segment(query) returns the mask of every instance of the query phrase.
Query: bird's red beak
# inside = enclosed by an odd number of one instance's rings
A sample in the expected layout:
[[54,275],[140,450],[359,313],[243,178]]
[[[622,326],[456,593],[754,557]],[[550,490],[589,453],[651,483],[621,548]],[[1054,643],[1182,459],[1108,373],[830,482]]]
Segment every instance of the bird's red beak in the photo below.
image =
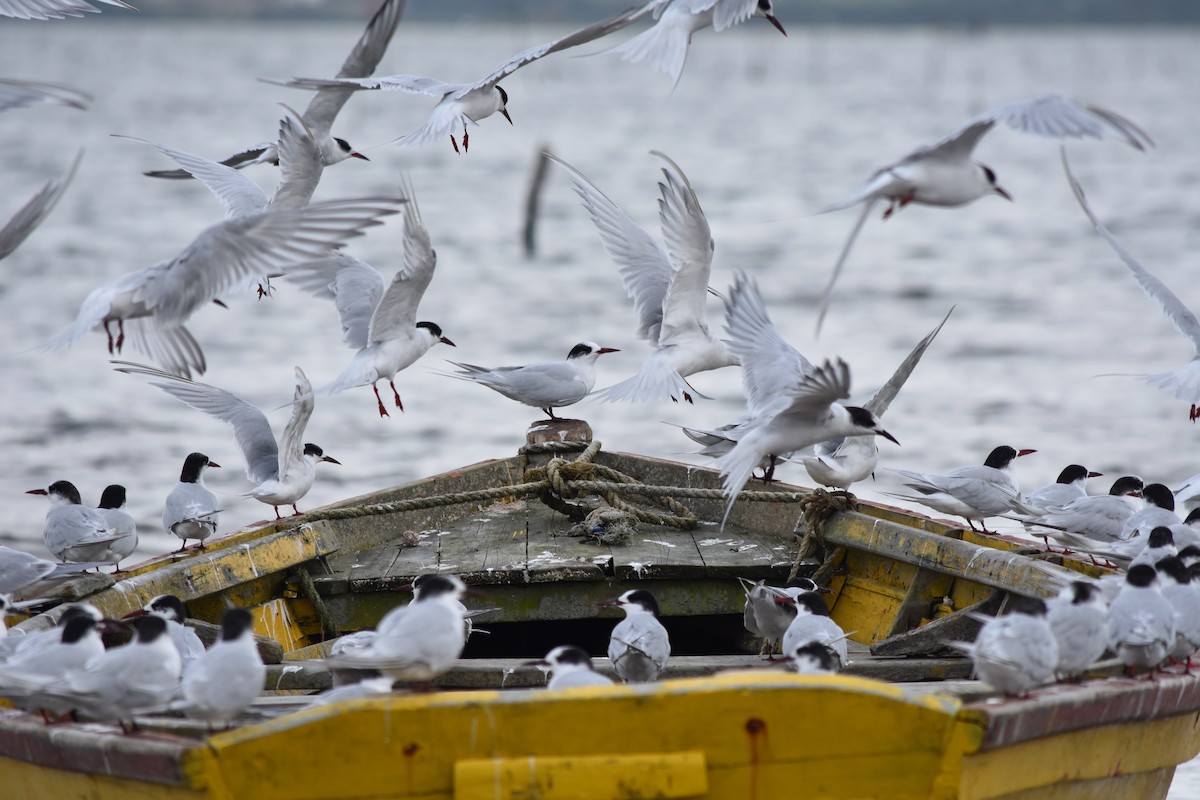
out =
[[356,158],[366,161],[370,161],[370,159],[363,154],[357,151],[352,151],[348,156]]
[[998,186],[993,187],[993,192],[1010,201],[1011,203],[1013,200],[1012,196],[1004,189]]
[[439,340],[440,342],[450,346],[456,346],[455,343],[450,340],[447,337],[443,336]]
[[25,493],[29,494],[46,496],[50,493],[45,489],[36,489],[34,490],[29,490]]
[[150,612],[149,612],[144,609],[139,609],[125,615],[120,619],[124,620],[128,620],[140,617],[148,616]]
[[1096,477],[1100,477],[1104,474],[1103,473],[1095,472],[1090,472],[1090,470],[1087,474],[1088,479],[1089,478]]
[[333,458],[328,456],[322,456],[321,461],[326,462],[332,463],[333,464],[340,465],[342,463]]
[[1017,457],[1025,456],[1031,454],[1038,452],[1033,449],[1022,449],[1017,452]]
[[766,14],[763,16],[782,34],[786,37],[787,35],[786,31],[778,19],[774,15]]
[[506,108],[500,109],[500,113],[509,121],[510,125],[513,125],[513,121],[509,113]]
[[610,353],[619,352],[619,350],[615,348],[602,347],[597,350],[597,355]]

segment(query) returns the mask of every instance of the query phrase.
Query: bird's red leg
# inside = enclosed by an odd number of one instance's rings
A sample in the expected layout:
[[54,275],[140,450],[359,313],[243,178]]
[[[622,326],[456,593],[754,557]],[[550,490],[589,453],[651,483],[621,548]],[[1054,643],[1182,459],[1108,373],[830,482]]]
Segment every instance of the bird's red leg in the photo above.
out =
[[882,217],[883,220],[886,220],[890,218],[894,212],[896,207],[896,201],[893,199],[889,201],[889,205],[884,211]]
[[[110,329],[111,320],[106,320],[104,323],[104,329],[107,336],[107,347],[110,355],[114,354],[114,338]],[[1196,407],[1193,405],[1193,414]]]
[[282,519],[282,518],[278,510],[278,506],[276,505],[277,506],[273,506],[276,516],[277,521]]
[[462,141],[463,151],[466,152],[468,151],[469,136],[465,122],[463,124],[463,134]]
[[452,145],[456,154],[461,153],[457,142],[455,137],[452,133],[450,137],[451,139]]
[[395,386],[393,381],[389,381],[389,385],[390,385],[393,391],[394,397],[394,401],[397,408],[402,412],[404,411],[401,399]]
[[122,318],[117,321],[119,334],[115,344],[116,350],[119,354],[121,352],[125,338]]
[[373,389],[377,400],[379,413],[381,418],[390,416],[383,403],[378,390],[377,385],[373,385]]
[[1200,406],[1192,403],[1189,415],[1189,421],[1195,422],[1200,416]]
[[180,549],[175,553],[183,553],[186,548],[187,544],[187,539],[185,538],[182,543]]
[[292,504],[293,512],[293,516],[300,516],[301,514],[295,504]]

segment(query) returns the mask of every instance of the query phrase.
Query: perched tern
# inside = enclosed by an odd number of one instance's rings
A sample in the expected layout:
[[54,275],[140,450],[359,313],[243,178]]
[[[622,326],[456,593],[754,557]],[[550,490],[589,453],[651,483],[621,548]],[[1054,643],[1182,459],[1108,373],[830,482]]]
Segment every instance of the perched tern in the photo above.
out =
[[613,681],[606,676],[595,672],[591,658],[583,648],[568,645],[555,647],[541,660],[526,663],[548,670],[550,677],[546,688],[552,691],[556,690],[589,686],[613,686]]
[[1086,581],[1072,581],[1053,598],[1046,602],[1048,623],[1058,644],[1058,659],[1055,669],[1059,676],[1067,678],[1078,676],[1102,657],[1107,647],[1107,604],[1098,586]]
[[1106,227],[1097,218],[1089,206],[1081,186],[1071,173],[1064,148],[1062,152],[1062,159],[1067,178],[1079,204],[1097,232],[1110,246],[1125,264],[1146,294],[1160,306],[1166,318],[1191,344],[1196,352],[1189,362],[1174,372],[1142,375],[1147,384],[1173,393],[1176,399],[1190,403],[1189,421],[1200,419],[1200,319],[1163,282],[1150,272],[1122,246]]
[[1141,495],[1144,505],[1124,521],[1117,539],[1127,541],[1139,536],[1145,536],[1151,529],[1161,526],[1170,528],[1181,523],[1183,519],[1175,512],[1175,496],[1168,487],[1160,483],[1144,485]]
[[82,158],[83,151],[81,150],[65,174],[60,178],[49,181],[32,197],[15,214],[0,230],[0,260],[8,256],[35,230],[54,208],[72,179]]
[[918,148],[902,159],[877,171],[848,198],[822,209],[821,214],[862,204],[862,210],[836,263],[823,293],[816,329],[818,333],[831,301],[833,289],[853,245],[867,217],[877,202],[887,200],[886,220],[895,210],[911,203],[948,207],[961,206],[993,193],[1011,201],[1009,193],[997,184],[996,174],[991,168],[972,160],[973,151],[981,139],[1000,122],[1019,131],[1057,139],[1114,137],[1141,151],[1154,144],[1148,135],[1131,121],[1107,109],[1077,101],[1059,94],[1047,94],[987,109],[931,145]]
[[179,706],[187,716],[212,723],[217,722],[227,724],[239,713],[248,707],[263,689],[266,670],[260,655],[252,632],[253,622],[250,612],[236,607],[225,612],[221,624],[221,638],[190,664],[185,664],[182,679],[182,702]]
[[51,504],[47,513],[43,536],[47,549],[62,562],[104,562],[108,548],[125,534],[113,532],[103,514],[96,509],[82,505],[82,499],[76,487],[68,481],[61,480],[53,483],[46,489],[29,490],[27,494],[48,496]]
[[[6,626],[0,624],[0,663],[6,663],[20,654],[42,650],[60,641],[62,636],[62,631],[66,624],[76,617],[86,616],[98,624],[105,618],[91,603],[75,603],[65,607],[59,617],[55,628],[27,632],[23,635],[8,636]],[[0,623],[4,615],[22,604],[13,602],[6,595],[0,594]]]
[[49,635],[40,646],[26,647],[0,665],[0,697],[6,697],[16,706],[28,711],[41,709],[39,691],[58,682],[70,673],[84,669],[88,663],[105,652],[101,634],[101,625],[90,616],[80,615],[71,617],[65,624],[44,632]]
[[665,668],[671,652],[668,632],[658,619],[659,608],[656,600],[650,592],[643,590],[628,590],[615,599],[600,601],[597,605],[604,607],[620,607],[625,613],[625,618],[618,622],[611,633],[607,653],[614,670],[624,683],[641,683],[654,681]]
[[1164,559],[1177,556],[1178,552],[1171,527],[1159,526],[1125,540],[1119,539],[1110,545],[1110,551],[1098,554],[1116,558],[1128,563],[1130,567],[1144,563],[1159,569],[1159,562]]
[[563,37],[528,49],[506,60],[485,77],[473,83],[446,83],[424,76],[403,74],[374,78],[363,76],[328,79],[296,78],[286,81],[265,80],[270,83],[296,88],[313,89],[385,90],[440,98],[428,121],[420,128],[393,141],[402,146],[423,146],[449,137],[455,152],[461,152],[455,136],[462,126],[462,152],[467,152],[469,147],[468,124],[474,124],[498,112],[512,125],[512,119],[507,109],[508,94],[498,83],[520,68],[557,52],[592,41],[627,26],[633,20],[628,13],[622,13],[574,32]]
[[1139,564],[1130,569],[1116,596],[1110,604],[1107,629],[1109,647],[1130,671],[1156,669],[1167,657],[1176,644],[1175,610],[1162,593],[1156,571],[1151,565]]
[[[836,487],[844,490],[874,473],[878,460],[878,448],[875,434],[840,437],[815,444],[813,455],[800,456],[799,460],[810,477],[819,485]],[[953,311],[953,306],[940,323],[918,343],[885,384],[873,394],[863,407],[878,418],[882,417],[918,363]]]
[[219,522],[219,509],[215,495],[203,484],[203,471],[209,468],[221,468],[202,453],[194,452],[186,457],[181,471],[180,480],[167,496],[162,513],[163,528],[182,540],[181,551],[186,548],[188,539],[198,539],[200,549],[204,549],[204,541],[215,533]]
[[100,502],[97,508],[106,520],[112,533],[120,536],[109,545],[105,554],[105,560],[114,564],[116,572],[120,572],[119,562],[133,553],[139,543],[135,520],[124,508],[126,501],[126,490],[123,485],[108,485],[103,491]]
[[[132,344],[170,372],[183,377],[206,370],[203,352],[184,324],[197,309],[252,278],[273,273],[285,265],[320,258],[379,223],[381,217],[395,213],[402,199],[372,197],[323,202],[300,208],[275,208],[228,219],[208,227],[177,256],[102,284],[85,298],[74,324],[45,343],[44,350],[69,346],[93,330],[105,330],[110,354],[122,350],[128,322]],[[118,331],[114,338],[111,326],[114,322]]]
[[1086,485],[1089,478],[1100,477],[1102,473],[1094,472],[1081,465],[1071,464],[1064,468],[1057,477],[1056,482],[1043,487],[1020,498],[1021,505],[1039,514],[1045,513],[1052,509],[1059,509],[1077,499],[1087,496]]
[[489,368],[458,362],[449,362],[460,369],[456,372],[438,372],[444,375],[481,384],[513,400],[542,410],[551,419],[556,419],[552,409],[571,405],[586,397],[596,382],[595,361],[601,355],[618,351],[614,348],[602,347],[593,342],[581,342],[572,348],[564,361],[535,363],[527,365]]
[[651,402],[669,398],[691,403],[695,391],[685,378],[697,372],[735,365],[739,362],[708,328],[705,309],[714,247],[709,226],[691,185],[679,166],[662,153],[651,151],[667,162],[660,183],[659,214],[665,248],[634,222],[578,170],[555,156],[549,156],[568,170],[571,182],[599,233],[605,250],[618,265],[622,281],[634,304],[638,319],[638,335],[656,348],[635,376],[595,393],[596,399],[621,402]]
[[295,516],[300,514],[295,504],[312,488],[318,462],[340,463],[314,444],[303,442],[304,432],[315,405],[312,387],[301,368],[294,367],[296,384],[290,418],[278,444],[264,413],[256,407],[229,391],[169,374],[160,370],[126,362],[114,362],[120,372],[152,377],[150,383],[190,406],[230,425],[246,460],[246,475],[257,486],[246,495],[273,506],[277,519],[282,519],[277,507],[291,504]]
[[[82,17],[87,13],[100,13],[101,9],[97,8],[85,0],[0,0],[0,17],[7,17],[25,20],[37,20],[64,19],[68,17]],[[120,0],[94,0],[92,1],[133,11],[138,11],[135,7]]]
[[917,495],[889,493],[893,496],[922,504],[946,514],[963,517],[975,531],[974,520],[982,521],[988,517],[1024,510],[1020,505],[1019,485],[1013,473],[1012,464],[1015,459],[1037,452],[1031,449],[1016,449],[1005,445],[996,447],[990,452],[983,465],[958,468],[944,475],[929,474],[899,469],[891,469],[909,480],[904,485],[916,491]]
[[1144,505],[1142,499],[1143,481],[1136,476],[1123,476],[1114,481],[1107,495],[1085,496],[1072,501],[1058,509],[1051,509],[1029,521],[1034,524],[1045,525],[1058,530],[1047,534],[1057,539],[1070,541],[1070,534],[1078,534],[1093,541],[1110,542],[1118,538],[1127,520]]
[[754,583],[739,577],[746,597],[743,616],[744,626],[751,634],[764,640],[762,650],[769,653],[773,660],[773,649],[778,645],[797,613],[795,604],[781,601],[804,592],[819,591],[819,587],[808,578],[795,578],[784,587],[768,586],[764,579]]
[[796,611],[796,615],[789,625],[782,638],[782,651],[785,655],[794,653],[800,646],[815,643],[830,647],[835,657],[832,672],[840,671],[848,661],[847,633],[835,622],[830,618],[828,606],[817,591],[804,591],[785,598],[778,598],[777,602],[791,604]]
[[[729,350],[742,361],[744,387],[751,416],[735,446],[714,463],[724,478],[723,487],[729,498],[722,522],[722,529],[741,490],[764,457],[789,453],[835,437],[868,434],[880,435],[898,444],[893,436],[881,428],[875,415],[866,409],[835,402],[850,396],[850,373],[845,361],[827,362],[805,374],[796,369],[796,351],[783,341],[768,318],[757,284],[743,273],[739,273],[726,301],[726,325]],[[784,371],[767,381],[761,376],[775,371],[782,362]],[[774,395],[763,395],[766,386],[774,387]]]
[[626,42],[606,51],[619,55],[622,60],[632,63],[644,63],[654,70],[668,74],[676,86],[682,75],[693,34],[710,26],[718,33],[753,17],[764,18],[786,37],[786,30],[774,15],[772,0],[651,0],[645,6],[632,8],[628,13],[640,16],[651,10],[656,21],[652,27]]
[[394,681],[429,681],[450,669],[461,653],[466,640],[460,599],[468,589],[456,576],[436,574],[424,581],[421,591],[405,609],[385,626],[382,620],[375,637],[368,646],[325,658],[324,663],[332,669],[368,669],[377,670]]
[[786,654],[789,667],[795,672],[805,675],[830,674],[838,671],[838,656],[834,648],[819,641],[810,640],[799,642],[791,653]]
[[[301,117],[304,127],[311,131],[318,146],[322,166],[330,166],[352,158],[368,160],[366,156],[356,150],[344,139],[331,136],[331,130],[338,113],[354,93],[353,89],[331,85],[318,90]],[[372,74],[385,53],[406,7],[406,0],[385,0],[373,16],[338,72],[337,77],[364,77]],[[281,141],[263,143],[249,147],[225,159],[221,163],[228,167],[239,170],[249,165],[262,163],[281,164]],[[151,171],[143,174],[151,177],[168,178],[188,178],[194,175],[186,169]]]
[[345,253],[336,253],[324,259],[306,263],[286,272],[287,277],[296,280],[301,287],[317,296],[333,299],[339,312],[346,344],[357,349],[357,353],[340,375],[320,392],[336,393],[355,387],[370,385],[374,392],[380,417],[390,416],[379,393],[378,381],[388,380],[396,407],[403,411],[401,399],[393,380],[396,373],[410,366],[436,344],[455,345],[435,322],[416,320],[418,306],[434,274],[436,257],[411,187],[406,186],[404,262],[385,289],[383,276],[370,265]]
[[45,581],[59,581],[76,577],[84,570],[100,566],[109,562],[104,561],[77,563],[58,563],[40,558],[32,554],[0,545],[0,594],[18,593],[30,587]]
[[952,643],[955,647],[964,651],[971,657],[976,673],[981,680],[1006,695],[1015,696],[1026,695],[1032,689],[1052,679],[1059,660],[1059,649],[1056,637],[1047,619],[1047,605],[1042,599],[1013,596],[1007,613],[1000,617],[987,618],[973,643]]
[[134,715],[166,709],[178,690],[182,667],[180,657],[166,632],[166,621],[160,617],[146,616],[129,621],[136,631],[135,639],[128,644],[110,649],[89,661],[85,668],[67,673],[61,680],[44,688],[41,694],[67,707],[82,711],[90,718],[100,721],[112,722],[130,720]]
[[1176,630],[1176,640],[1168,656],[1177,660],[1186,661],[1200,649],[1200,591],[1189,569],[1178,557],[1169,556],[1158,561],[1156,567],[1159,577],[1162,582],[1161,593],[1174,610],[1174,619]]
[[188,616],[185,604],[175,595],[165,594],[154,597],[141,609],[127,616],[126,620],[150,615],[165,620],[167,637],[178,652],[185,671],[207,651],[196,631],[184,624]]

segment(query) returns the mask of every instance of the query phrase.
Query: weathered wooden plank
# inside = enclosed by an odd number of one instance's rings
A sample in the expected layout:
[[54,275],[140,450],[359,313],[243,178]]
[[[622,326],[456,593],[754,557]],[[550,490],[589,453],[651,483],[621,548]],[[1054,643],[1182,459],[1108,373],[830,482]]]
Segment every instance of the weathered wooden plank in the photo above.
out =
[[872,653],[881,656],[908,656],[942,654],[952,651],[945,642],[954,641],[974,641],[982,625],[975,617],[980,614],[994,616],[1000,609],[1005,593],[997,589],[984,601],[935,620],[917,629],[896,634],[871,646]]

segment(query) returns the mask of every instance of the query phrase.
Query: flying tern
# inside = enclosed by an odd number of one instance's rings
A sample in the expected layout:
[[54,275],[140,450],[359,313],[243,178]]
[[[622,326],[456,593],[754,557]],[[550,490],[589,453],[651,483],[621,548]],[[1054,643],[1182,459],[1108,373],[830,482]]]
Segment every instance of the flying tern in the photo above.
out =
[[314,89],[384,90],[431,96],[440,99],[428,121],[420,128],[393,141],[402,146],[423,146],[449,137],[455,152],[461,152],[456,137],[460,125],[462,129],[462,152],[467,152],[469,145],[468,124],[474,124],[498,112],[513,124],[507,108],[508,94],[498,83],[520,68],[552,54],[592,41],[627,26],[635,18],[624,12],[611,18],[591,25],[560,38],[525,50],[503,62],[484,78],[473,83],[447,83],[425,76],[402,74],[375,78],[363,76],[328,79],[310,78],[296,78],[286,81],[264,80],[268,82],[295,88]]
[[[845,489],[873,474],[878,462],[878,448],[875,434],[841,437],[817,443],[812,454],[798,458],[808,474],[817,484]],[[955,308],[951,307],[946,316],[929,334],[918,343],[885,384],[875,392],[863,407],[875,415],[877,419],[882,417]]]
[[553,691],[564,689],[591,686],[610,686],[614,684],[610,678],[595,671],[591,658],[586,651],[579,647],[566,645],[555,647],[541,660],[527,663],[532,666],[536,666],[549,670],[550,676],[546,689]]
[[[70,346],[92,330],[105,330],[110,353],[122,351],[128,322],[133,345],[173,374],[185,377],[206,371],[206,363],[201,348],[184,325],[194,311],[250,279],[275,272],[285,265],[323,257],[369,227],[381,224],[380,217],[396,213],[402,200],[380,196],[318,203],[301,208],[274,208],[222,221],[208,227],[177,256],[102,284],[85,298],[74,323],[44,344],[43,350]],[[114,338],[111,326],[114,322],[118,332]]]
[[830,304],[833,289],[853,245],[867,217],[878,201],[888,201],[885,220],[896,210],[910,203],[947,207],[961,206],[993,193],[1011,201],[1009,193],[998,184],[995,170],[972,160],[973,151],[981,139],[1000,122],[1019,131],[1057,139],[1116,138],[1141,151],[1153,146],[1150,137],[1133,122],[1107,109],[1080,102],[1060,94],[1046,94],[988,109],[931,145],[920,147],[902,159],[877,171],[849,197],[821,210],[826,213],[862,204],[862,210],[836,263],[823,294],[816,327],[818,334]]
[[[83,17],[87,13],[100,13],[101,9],[97,8],[85,0],[0,0],[0,17],[7,17],[25,20],[37,20],[64,19],[68,17]],[[133,11],[138,11],[135,7],[120,0],[94,0],[92,1]]]
[[710,26],[718,33],[753,17],[764,18],[786,37],[786,30],[774,15],[772,0],[651,0],[645,6],[632,8],[627,14],[640,16],[651,10],[656,21],[652,27],[624,43],[606,51],[620,56],[622,60],[632,63],[644,63],[652,69],[671,75],[674,85],[678,84],[684,70],[692,35]]
[[1166,318],[1189,342],[1196,352],[1188,363],[1173,372],[1142,375],[1147,384],[1174,394],[1175,398],[1190,404],[1189,421],[1200,419],[1200,319],[1159,279],[1145,268],[1111,233],[1098,219],[1089,206],[1082,188],[1070,171],[1064,147],[1062,154],[1063,166],[1076,199],[1095,229],[1123,261],[1146,294],[1160,306]]
[[[723,486],[728,498],[723,527],[741,490],[764,457],[789,453],[835,437],[862,434],[880,435],[898,444],[897,440],[882,428],[872,412],[856,406],[845,406],[837,402],[850,396],[850,373],[845,361],[828,362],[806,374],[796,369],[796,351],[784,342],[770,321],[756,283],[743,273],[739,273],[726,301],[726,327],[730,352],[741,359],[743,380],[751,416],[735,446],[714,463],[724,479]],[[774,388],[771,395],[762,394],[769,387]],[[769,381],[762,377],[773,373]]]
[[291,416],[278,443],[265,414],[256,407],[229,391],[183,378],[146,366],[117,361],[117,371],[151,377],[150,383],[190,406],[230,425],[246,460],[246,475],[257,486],[246,495],[273,506],[279,520],[279,505],[291,505],[295,515],[301,514],[295,504],[312,488],[318,462],[340,463],[314,444],[303,442],[304,432],[315,405],[312,386],[299,366],[294,368],[296,382]]
[[53,483],[46,489],[30,490],[26,493],[47,496],[51,504],[47,513],[43,536],[44,542],[48,550],[62,562],[92,562],[105,561],[107,551],[114,541],[123,538],[124,534],[113,532],[103,514],[95,508],[84,506],[79,491],[70,481],[61,480]]
[[527,365],[489,368],[457,362],[449,362],[460,369],[456,372],[439,372],[444,375],[481,384],[513,400],[542,410],[551,419],[556,419],[552,409],[574,404],[588,395],[595,383],[595,361],[601,355],[618,351],[614,348],[602,347],[593,342],[581,342],[572,348],[564,361],[535,363]]
[[923,473],[900,469],[891,469],[907,479],[905,486],[916,491],[917,495],[889,493],[893,496],[922,504],[946,514],[963,517],[974,531],[974,521],[989,517],[1025,510],[1020,504],[1019,485],[1011,467],[1015,459],[1037,452],[1031,449],[1017,449],[1003,444],[990,452],[983,465],[958,468],[943,475]]
[[437,260],[411,187],[406,185],[404,263],[386,287],[380,273],[366,262],[342,252],[287,270],[286,275],[312,294],[334,300],[340,317],[346,344],[358,350],[351,362],[333,382],[317,391],[334,393],[360,386],[372,386],[380,417],[390,416],[379,393],[378,382],[386,379],[393,392],[394,405],[403,412],[401,399],[394,383],[395,374],[410,366],[436,344],[455,345],[435,322],[416,320],[418,306],[433,276]]
[[[331,129],[339,112],[354,93],[353,89],[336,86],[319,88],[301,117],[303,124],[313,135],[317,144],[322,166],[330,166],[352,158],[370,160],[355,149],[345,139],[332,136]],[[406,7],[406,0],[385,0],[374,14],[337,74],[337,78],[352,77],[365,77],[372,74],[385,53]],[[239,170],[252,164],[281,164],[281,141],[266,142],[249,147],[223,160],[220,164]],[[194,176],[186,167],[179,170],[159,170],[143,173],[149,177],[170,178],[188,178]]]
[[595,398],[608,401],[647,402],[668,398],[690,402],[697,393],[685,379],[691,374],[740,363],[708,328],[705,310],[714,246],[708,224],[695,193],[682,170],[663,153],[651,151],[667,162],[660,185],[659,213],[664,247],[633,221],[578,170],[553,155],[549,156],[567,169],[575,191],[582,200],[609,256],[617,263],[624,287],[633,301],[638,319],[638,335],[656,348],[635,376],[595,393]]
[[654,681],[665,668],[671,651],[668,631],[658,619],[659,607],[656,600],[651,593],[645,590],[628,590],[616,598],[598,602],[600,607],[620,607],[625,613],[625,618],[617,623],[610,635],[607,653],[614,671],[625,683],[641,683]]
[[181,470],[180,479],[169,493],[165,501],[162,516],[163,528],[183,541],[179,552],[185,550],[188,539],[197,539],[199,549],[204,549],[204,541],[215,533],[219,522],[219,509],[216,497],[203,483],[204,470],[221,466],[202,453],[194,452],[186,457]]
[[207,721],[210,725],[215,722],[227,724],[239,713],[248,707],[263,689],[266,670],[259,653],[252,631],[253,621],[249,611],[238,607],[225,612],[221,624],[221,638],[189,665],[184,666],[181,685],[183,700],[177,705],[187,716]]
[[1107,604],[1099,587],[1091,582],[1073,581],[1063,588],[1057,596],[1047,601],[1047,620],[1058,644],[1058,661],[1055,669],[1059,676],[1067,678],[1078,676],[1102,657],[1107,648]]
[[0,259],[7,257],[35,230],[54,208],[72,179],[82,158],[82,149],[64,175],[60,178],[49,181],[15,213],[0,230]]
[[1059,660],[1058,642],[1048,621],[1046,603],[1038,598],[1014,596],[1010,603],[1007,613],[1002,616],[986,619],[973,643],[952,643],[955,647],[964,651],[971,657],[977,675],[984,682],[1007,695],[1025,696],[1032,689],[1052,679]]

